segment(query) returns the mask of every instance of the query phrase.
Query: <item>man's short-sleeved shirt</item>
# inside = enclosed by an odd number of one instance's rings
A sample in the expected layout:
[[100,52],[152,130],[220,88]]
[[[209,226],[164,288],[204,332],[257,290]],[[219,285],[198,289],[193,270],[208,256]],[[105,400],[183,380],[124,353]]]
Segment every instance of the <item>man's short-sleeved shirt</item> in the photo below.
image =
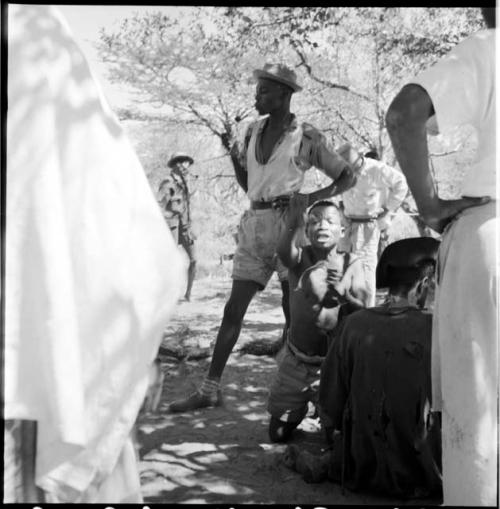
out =
[[304,180],[304,172],[313,166],[323,171],[327,168],[334,168],[338,177],[347,164],[342,158],[331,149],[322,133],[308,123],[301,123],[293,116],[292,121],[274,147],[268,161],[263,164],[259,146],[259,140],[268,118],[268,116],[250,124],[245,135],[243,145],[238,157],[240,165],[248,171],[248,188],[247,195],[252,200],[270,200],[279,196],[292,194],[300,189]]
[[342,194],[342,199],[344,206],[344,212],[347,217],[376,217],[383,207],[393,211],[399,207],[407,195],[408,187],[404,175],[399,171],[380,161],[365,157],[363,165],[357,176],[356,184],[351,188]]
[[460,43],[432,67],[418,75],[411,83],[419,85],[425,89],[432,101],[435,112],[435,119],[440,133],[444,134],[462,126],[471,125],[478,131],[478,146],[475,164],[467,169],[462,185],[462,194],[466,196],[487,196],[496,197],[496,170],[495,166],[496,132],[495,107],[496,102],[495,83],[495,28],[477,32]]

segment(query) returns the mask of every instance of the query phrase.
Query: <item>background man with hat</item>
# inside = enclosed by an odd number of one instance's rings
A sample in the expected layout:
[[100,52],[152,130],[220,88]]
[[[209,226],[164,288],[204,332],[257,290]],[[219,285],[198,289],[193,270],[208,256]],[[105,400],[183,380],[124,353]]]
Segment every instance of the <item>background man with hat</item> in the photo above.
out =
[[313,456],[292,446],[286,452],[286,464],[300,472],[310,481],[319,481],[329,477],[351,489],[377,491],[393,497],[421,497],[430,495],[439,496],[441,487],[440,464],[440,439],[439,418],[430,412],[431,388],[431,343],[432,315],[425,310],[428,289],[434,273],[439,241],[428,236],[401,240],[391,244],[384,250],[377,266],[377,287],[389,289],[387,301],[382,306],[356,311],[345,318],[336,332],[322,366],[319,391],[319,406],[330,420],[333,428],[332,450],[321,456]]
[[376,293],[375,284],[375,274],[379,244],[382,233],[388,229],[396,211],[407,195],[408,188],[404,174],[379,160],[376,152],[368,152],[371,156],[360,154],[349,145],[345,144],[338,151],[344,158],[356,167],[356,184],[344,192],[341,197],[345,221],[345,229],[344,241],[345,248],[351,251],[363,261],[367,287],[370,293],[369,306],[374,306]]
[[331,185],[308,195],[300,195],[304,209],[315,200],[335,195],[348,189],[354,182],[354,176],[348,163],[328,147],[324,136],[311,125],[299,122],[290,110],[290,101],[293,93],[301,90],[294,71],[281,64],[266,64],[263,69],[255,70],[253,74],[257,80],[255,107],[263,117],[249,125],[242,147],[236,142],[230,153],[237,180],[251,201],[250,208],[243,214],[239,227],[237,248],[233,261],[233,284],[217,337],[208,374],[200,388],[186,399],[174,402],[170,406],[170,411],[179,412],[221,404],[219,386],[221,377],[229,356],[238,338],[244,316],[249,305],[256,292],[264,289],[275,270],[278,274],[283,290],[283,306],[287,323],[289,318],[287,272],[276,253],[277,242],[281,231],[285,228],[288,203],[292,195],[297,195],[303,182],[305,171],[314,166],[320,169],[334,181]]
[[195,237],[191,228],[190,201],[189,189],[187,183],[187,175],[188,169],[194,162],[193,158],[186,154],[182,153],[176,153],[170,159],[167,164],[171,170],[169,174],[161,183],[159,190],[161,196],[160,203],[165,218],[171,230],[174,237],[187,253],[189,259],[187,288],[184,298],[188,301],[190,300],[192,287],[194,281],[196,268],[195,247],[194,243]]

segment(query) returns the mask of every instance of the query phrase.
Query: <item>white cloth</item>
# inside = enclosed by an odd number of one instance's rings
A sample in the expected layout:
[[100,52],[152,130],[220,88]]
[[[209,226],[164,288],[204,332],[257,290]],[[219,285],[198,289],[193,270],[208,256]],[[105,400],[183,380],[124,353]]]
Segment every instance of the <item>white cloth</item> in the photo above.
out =
[[500,223],[495,214],[495,201],[484,206],[467,209],[450,226],[444,235],[439,254],[439,282],[436,293],[437,303],[434,311],[432,364],[433,406],[442,412],[443,488],[445,505],[464,506],[496,505],[497,479],[497,425],[498,341],[498,316],[497,299],[498,277],[498,234]]
[[471,125],[477,129],[478,137],[478,146],[475,163],[468,168],[461,186],[463,196],[489,196],[496,199],[496,92],[495,71],[496,61],[495,28],[477,32],[452,49],[447,55],[433,66],[419,74],[412,82],[423,87],[431,98],[435,109],[435,118],[439,130],[442,134],[451,133],[456,129],[466,125]]
[[[499,224],[494,201],[487,205],[468,209],[460,214],[444,233],[439,255],[439,283],[436,294],[436,306],[434,315],[432,367],[433,381],[433,406],[443,412],[443,489],[445,505],[468,506],[496,505],[498,474],[497,467],[498,449],[497,445],[498,331],[497,289],[498,285],[498,234]],[[463,186],[463,195],[496,197],[495,138],[495,30],[483,30],[471,36],[456,47],[444,58],[413,81],[426,89],[433,103],[439,128],[443,132],[468,124],[477,128],[479,145],[477,162],[467,171]]]
[[345,231],[340,248],[351,252],[362,261],[366,287],[368,294],[368,301],[367,306],[371,307],[375,306],[376,300],[376,272],[378,249],[380,237],[380,229],[375,221],[361,223],[357,222],[347,222]]
[[392,214],[399,207],[407,195],[408,189],[405,177],[401,172],[380,161],[365,157],[364,162],[357,176],[356,184],[351,188],[342,194],[342,199],[344,207],[344,214],[348,217],[352,216],[357,217],[376,217],[386,207]]
[[57,501],[120,502],[123,494],[117,491],[112,500],[92,500],[85,496],[106,481],[124,451],[148,385],[149,369],[161,341],[162,330],[185,282],[186,264],[172,238],[134,150],[104,98],[66,24],[54,7],[10,4],[9,9],[7,152],[5,315],[5,419],[38,420],[36,483]]

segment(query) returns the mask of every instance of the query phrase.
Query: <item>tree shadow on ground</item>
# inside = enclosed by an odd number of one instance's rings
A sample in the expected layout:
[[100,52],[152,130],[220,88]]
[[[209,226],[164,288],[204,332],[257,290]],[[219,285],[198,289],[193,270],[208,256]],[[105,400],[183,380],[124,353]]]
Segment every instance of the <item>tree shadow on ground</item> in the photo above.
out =
[[[277,367],[273,358],[244,355],[231,358],[224,375],[224,406],[178,414],[168,413],[168,402],[188,394],[203,379],[206,363],[197,366],[193,363],[161,365],[166,375],[161,406],[158,415],[142,415],[138,423],[138,437],[143,494],[147,503],[230,503],[337,504],[406,504],[402,501],[350,493],[342,494],[339,486],[332,483],[306,484],[298,474],[283,465],[282,457],[286,444],[270,444],[267,432],[269,417],[266,408],[268,390]],[[292,440],[312,452],[317,452],[325,445],[316,420],[307,417]]]
[[[277,369],[276,359],[269,356],[243,355],[235,352],[230,357],[222,379],[225,406],[181,414],[168,413],[168,403],[191,394],[201,384],[208,367],[209,359],[190,360],[188,355],[179,362],[160,356],[165,377],[161,403],[157,415],[140,415],[137,425],[137,434],[143,495],[147,503],[225,503],[232,504],[255,503],[270,503],[318,505],[430,505],[429,501],[405,501],[349,492],[342,493],[340,487],[334,483],[306,484],[300,475],[284,466],[282,458],[286,446],[269,443],[267,428],[270,419],[266,409],[269,388]],[[220,323],[226,295],[225,289],[230,289],[230,281],[197,281],[193,302],[181,303],[165,331],[164,343],[188,349],[211,346]],[[256,296],[250,305],[236,349],[248,341],[259,339],[276,339],[280,337],[284,321],[281,308],[281,290],[278,281],[271,281],[267,288]],[[316,420],[309,416],[302,423],[292,440],[312,452],[318,452],[324,445],[322,433]]]

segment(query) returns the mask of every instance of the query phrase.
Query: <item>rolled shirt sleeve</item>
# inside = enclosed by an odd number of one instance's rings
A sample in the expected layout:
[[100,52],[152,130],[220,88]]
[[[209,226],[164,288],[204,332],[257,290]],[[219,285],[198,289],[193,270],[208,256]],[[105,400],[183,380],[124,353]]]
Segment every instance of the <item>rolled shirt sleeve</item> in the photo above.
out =
[[333,180],[337,179],[345,168],[350,166],[347,162],[330,147],[324,135],[318,130],[309,124],[304,123],[302,140],[299,152],[299,157],[302,161],[306,161],[309,166],[314,166],[322,171]]

